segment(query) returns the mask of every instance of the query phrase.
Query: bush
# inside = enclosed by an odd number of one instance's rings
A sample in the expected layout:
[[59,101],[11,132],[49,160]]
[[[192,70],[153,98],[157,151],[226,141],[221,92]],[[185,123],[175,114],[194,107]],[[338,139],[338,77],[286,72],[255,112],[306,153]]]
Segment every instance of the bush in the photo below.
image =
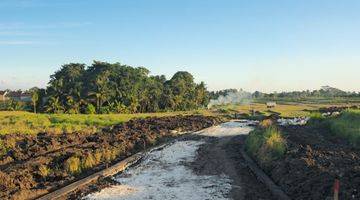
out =
[[81,166],[80,159],[78,157],[74,156],[73,156],[68,159],[67,159],[65,163],[65,167],[66,171],[67,171],[72,174],[80,173],[81,171]]
[[85,113],[88,114],[96,114],[96,109],[94,105],[92,104],[87,104],[86,108],[85,109]]

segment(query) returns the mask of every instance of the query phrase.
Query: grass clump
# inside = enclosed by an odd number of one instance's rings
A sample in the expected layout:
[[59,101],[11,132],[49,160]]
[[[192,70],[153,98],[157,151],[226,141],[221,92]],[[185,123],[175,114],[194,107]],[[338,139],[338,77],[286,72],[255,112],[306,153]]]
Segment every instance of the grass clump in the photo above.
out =
[[286,150],[286,142],[281,133],[275,126],[270,126],[266,128],[259,128],[249,133],[248,137],[247,137],[245,145],[246,151],[259,161],[259,163],[265,166],[265,167],[271,165],[271,162],[280,158],[285,154]]
[[93,167],[97,164],[95,157],[90,153],[89,153],[87,154],[86,154],[84,158],[82,160],[82,168],[85,169],[89,169]]
[[76,174],[81,172],[81,164],[80,160],[77,156],[73,156],[69,158],[65,161],[65,167],[66,171],[70,173],[71,174]]
[[262,128],[267,128],[273,125],[273,121],[270,119],[266,119],[262,120],[259,124]]
[[97,150],[96,150],[94,154],[94,159],[96,163],[97,164],[101,163],[102,159],[102,155],[103,156],[101,151]]
[[39,170],[39,174],[44,178],[45,178],[50,174],[51,170],[45,165],[40,165],[38,169]]

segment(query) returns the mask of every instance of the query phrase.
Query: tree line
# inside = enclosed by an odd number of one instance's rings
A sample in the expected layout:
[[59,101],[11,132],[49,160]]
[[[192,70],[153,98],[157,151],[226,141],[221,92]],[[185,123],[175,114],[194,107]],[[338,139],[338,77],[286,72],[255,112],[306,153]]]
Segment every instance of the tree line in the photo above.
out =
[[156,76],[150,75],[149,70],[143,67],[134,67],[117,63],[113,63],[94,61],[90,66],[80,63],[71,63],[62,65],[60,69],[50,76],[50,80],[47,89],[32,89],[32,103],[34,107],[34,112],[38,111],[50,113],[85,113],[89,114],[100,113],[132,113],[187,110],[196,109],[206,107],[209,101],[209,96],[204,81],[198,84],[194,82],[194,78],[189,72],[181,71],[175,73],[171,79],[167,80],[164,75]]
[[[347,98],[356,97],[360,97],[360,92],[349,92],[338,89],[333,87],[328,86],[324,86],[319,89],[310,91],[310,90],[299,91],[281,92],[264,93],[259,91],[254,91],[256,92],[251,93],[251,98],[256,99],[275,99],[273,100],[287,98],[291,99],[295,99],[318,98],[327,98],[342,97]],[[226,96],[232,93],[237,93],[242,91],[243,90],[231,89],[223,89],[225,90],[213,91],[209,92],[209,98],[212,99],[217,99],[221,96]]]

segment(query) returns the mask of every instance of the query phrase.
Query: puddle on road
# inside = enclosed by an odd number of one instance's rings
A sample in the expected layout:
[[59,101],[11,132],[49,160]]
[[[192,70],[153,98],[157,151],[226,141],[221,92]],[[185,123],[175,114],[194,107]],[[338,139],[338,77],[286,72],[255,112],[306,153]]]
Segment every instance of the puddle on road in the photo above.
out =
[[[195,158],[197,149],[204,141],[178,141],[160,150],[150,152],[140,164],[127,170],[123,173],[113,178],[121,184],[104,189],[99,192],[88,195],[85,199],[98,199],[105,200],[126,199],[130,200],[137,199],[181,199],[185,200],[192,199],[226,199],[231,189],[231,180],[224,175],[214,176],[200,176],[195,174],[187,167],[183,164],[192,162]],[[195,134],[219,137],[230,135],[247,134],[251,128],[241,123],[229,122],[221,125],[210,128]]]

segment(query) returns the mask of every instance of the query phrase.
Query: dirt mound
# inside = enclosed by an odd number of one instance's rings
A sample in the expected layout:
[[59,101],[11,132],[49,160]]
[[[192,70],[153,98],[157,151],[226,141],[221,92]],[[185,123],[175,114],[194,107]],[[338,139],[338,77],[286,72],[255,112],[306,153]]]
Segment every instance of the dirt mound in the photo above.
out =
[[321,108],[320,107],[319,112],[323,113],[327,113],[340,112],[347,109],[359,109],[360,107],[360,105],[354,105],[350,106],[334,106]]
[[335,179],[340,179],[340,199],[360,199],[360,151],[352,147],[345,141],[329,137],[325,131],[307,126],[291,126],[287,127],[282,127],[282,131],[286,136],[288,150],[284,158],[276,161],[272,165],[267,171],[275,182],[293,199],[325,199],[333,195],[333,187]]
[[214,117],[194,116],[176,116],[174,117],[150,118],[133,120],[116,126],[107,128],[100,132],[90,135],[77,133],[56,135],[45,133],[40,133],[36,135],[7,135],[0,137],[8,150],[0,159],[0,199],[31,199],[65,185],[96,171],[104,168],[112,163],[122,159],[134,153],[144,149],[162,141],[176,136],[178,132],[195,131],[220,123],[219,119]]

